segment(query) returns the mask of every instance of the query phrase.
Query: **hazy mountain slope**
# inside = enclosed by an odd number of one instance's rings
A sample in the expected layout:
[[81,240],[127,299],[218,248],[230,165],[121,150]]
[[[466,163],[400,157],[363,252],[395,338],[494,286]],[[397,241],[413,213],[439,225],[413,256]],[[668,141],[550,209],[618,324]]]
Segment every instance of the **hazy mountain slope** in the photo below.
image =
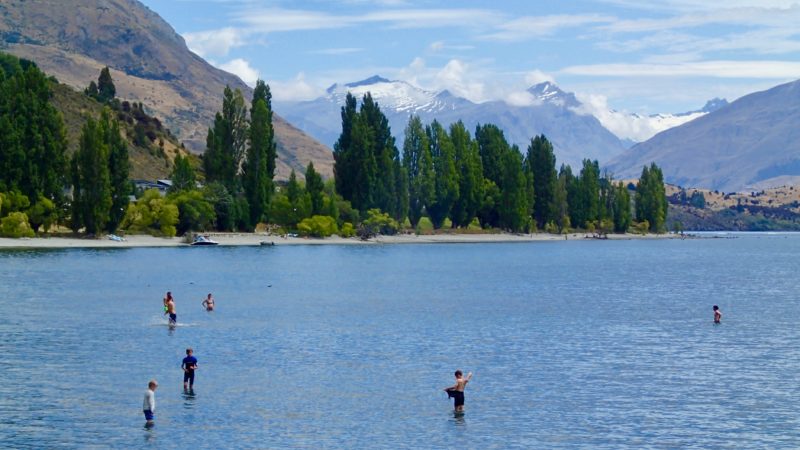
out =
[[501,101],[494,101],[477,104],[446,91],[435,92],[421,89],[403,81],[392,81],[376,76],[354,83],[333,85],[327,90],[326,95],[312,101],[278,104],[275,109],[305,131],[331,147],[341,132],[340,108],[348,91],[359,99],[369,91],[388,118],[393,134],[398,139],[398,148],[402,147],[404,130],[410,116],[415,113],[426,123],[437,120],[446,126],[461,119],[472,132],[478,124],[494,123],[504,130],[507,140],[519,146],[524,153],[531,138],[544,133],[553,144],[559,164],[565,162],[575,167],[580,166],[583,157],[605,161],[627,148],[616,136],[602,126],[594,116],[577,113],[580,103],[573,94],[564,92],[552,83],[543,83],[529,88],[530,104],[526,106],[514,106]]
[[639,176],[643,165],[655,162],[661,167],[668,182],[689,187],[699,187],[728,191],[741,190],[757,183],[763,187],[800,175],[800,80],[745,96],[720,109],[680,126],[665,131],[623,153],[608,164],[608,168],[620,178]]
[[[225,84],[242,89],[249,100],[252,92],[238,77],[215,68],[188,50],[183,39],[163,19],[136,0],[3,0],[0,4],[0,48],[10,53],[35,61],[43,70],[69,85],[82,88],[95,79],[103,65],[111,66],[118,97],[142,102],[171,129],[192,151],[201,152],[205,149],[206,133],[215,113],[221,108],[221,97]],[[290,168],[301,169],[312,159],[317,169],[328,176],[332,174],[332,156],[329,149],[276,116],[274,120],[279,151],[278,174],[287,178]]]

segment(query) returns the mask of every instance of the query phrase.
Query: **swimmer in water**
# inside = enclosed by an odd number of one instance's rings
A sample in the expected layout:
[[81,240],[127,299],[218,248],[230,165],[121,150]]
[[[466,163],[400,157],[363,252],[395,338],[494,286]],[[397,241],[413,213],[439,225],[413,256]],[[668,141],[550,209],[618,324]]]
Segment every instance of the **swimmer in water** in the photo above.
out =
[[455,372],[456,384],[443,390],[447,393],[449,398],[454,398],[454,410],[457,412],[464,412],[464,391],[467,384],[470,380],[472,376],[471,372],[464,378],[461,370],[456,370]]
[[214,309],[214,300],[211,293],[209,293],[207,297],[202,303],[202,304],[206,310],[207,311],[213,311]]
[[722,315],[718,305],[714,305],[713,307],[714,315],[714,323],[716,324],[720,324]]
[[169,314],[169,325],[176,325],[177,319],[174,300],[168,292],[168,299],[166,302],[165,307],[166,309],[164,314]]

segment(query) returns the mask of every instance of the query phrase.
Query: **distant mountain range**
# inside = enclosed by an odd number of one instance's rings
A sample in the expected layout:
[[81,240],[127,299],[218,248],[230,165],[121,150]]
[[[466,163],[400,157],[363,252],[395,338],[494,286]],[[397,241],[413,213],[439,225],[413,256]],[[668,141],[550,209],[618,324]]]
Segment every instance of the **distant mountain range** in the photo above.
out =
[[768,90],[747,95],[715,111],[679,126],[667,130],[617,156],[607,166],[617,177],[637,177],[643,165],[655,162],[662,168],[667,182],[687,187],[700,187],[729,192],[795,183],[800,181],[800,80],[777,86]]
[[[142,102],[150,113],[160,118],[191,151],[204,152],[207,130],[221,106],[223,89],[226,85],[242,89],[247,99],[251,97],[253,91],[234,75],[215,68],[188,49],[182,37],[158,15],[136,0],[1,0],[0,5],[0,50],[34,61],[46,72],[55,76],[63,83],[82,89],[96,79],[102,66],[110,66],[117,89],[117,96],[127,100]],[[275,115],[274,122],[278,147],[277,177],[287,178],[291,168],[302,172],[309,161],[313,161],[317,170],[328,176],[332,175],[333,158],[330,149]]]
[[[361,81],[329,86],[325,95],[311,101],[278,103],[274,108],[291,122],[320,141],[332,147],[341,133],[340,109],[348,92],[360,99],[369,91],[389,120],[392,131],[401,147],[405,128],[411,114],[419,115],[423,122],[430,123],[435,119],[446,126],[461,119],[471,131],[479,124],[492,123],[501,127],[510,143],[517,144],[524,153],[532,137],[543,134],[553,143],[558,162],[578,167],[584,158],[596,159],[602,163],[609,161],[636,142],[621,139],[604,126],[597,118],[588,112],[574,94],[561,90],[555,83],[545,82],[530,87],[526,92],[528,97],[519,106],[502,101],[493,101],[478,103],[457,96],[448,91],[429,91],[399,80],[390,80],[376,75]],[[659,130],[682,123],[703,115],[716,105],[726,101],[714,99],[702,110],[677,115],[631,116],[631,120],[647,121],[649,127]]]

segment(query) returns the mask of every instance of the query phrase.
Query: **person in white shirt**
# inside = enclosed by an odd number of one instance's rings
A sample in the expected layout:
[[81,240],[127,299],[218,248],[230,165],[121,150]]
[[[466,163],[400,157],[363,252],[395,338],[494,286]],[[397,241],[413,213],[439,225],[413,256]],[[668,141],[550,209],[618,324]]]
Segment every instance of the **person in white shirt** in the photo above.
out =
[[155,391],[158,387],[158,383],[154,380],[150,380],[148,385],[148,389],[144,395],[143,410],[146,420],[146,426],[150,426],[154,425],[155,399]]

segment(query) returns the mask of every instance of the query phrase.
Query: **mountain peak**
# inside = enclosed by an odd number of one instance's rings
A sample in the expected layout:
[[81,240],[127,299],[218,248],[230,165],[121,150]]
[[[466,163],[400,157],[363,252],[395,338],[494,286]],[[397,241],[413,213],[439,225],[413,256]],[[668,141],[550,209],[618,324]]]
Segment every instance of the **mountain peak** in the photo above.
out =
[[575,98],[574,94],[565,92],[552,82],[546,81],[530,87],[527,91],[538,100],[558,106],[567,107],[576,107],[580,106],[580,102]]
[[728,105],[730,103],[726,99],[722,99],[715,97],[714,99],[708,100],[704,106],[700,111],[708,113],[713,112],[722,108]]
[[391,82],[391,81],[378,75],[374,75],[370,77],[360,81],[349,83],[344,86],[349,87],[353,87],[366,86],[381,83],[387,83]]

